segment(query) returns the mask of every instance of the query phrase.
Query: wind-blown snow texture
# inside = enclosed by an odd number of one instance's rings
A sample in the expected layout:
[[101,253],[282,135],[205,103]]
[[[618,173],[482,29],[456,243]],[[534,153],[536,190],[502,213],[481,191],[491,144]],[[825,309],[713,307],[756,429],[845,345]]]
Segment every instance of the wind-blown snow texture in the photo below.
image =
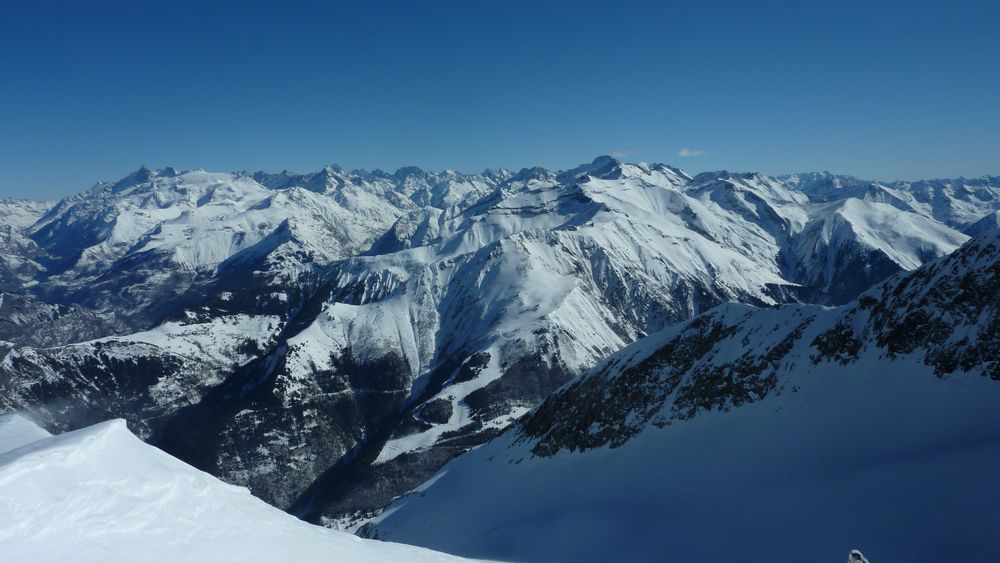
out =
[[51,434],[22,416],[15,414],[0,416],[0,455],[23,446],[51,436]]
[[256,499],[244,488],[228,485],[140,441],[128,431],[123,420],[110,421],[54,437],[19,416],[0,417],[0,544],[5,561],[246,561],[457,562],[463,559],[419,548],[369,540],[307,524]]
[[712,561],[832,561],[855,545],[874,561],[992,561],[1000,551],[995,525],[1000,513],[1000,335],[1000,232],[993,230],[968,243],[949,256],[888,280],[845,306],[786,305],[765,310],[731,303],[644,339],[615,354],[581,378],[558,391],[499,438],[449,464],[429,482],[390,505],[367,534],[467,555],[530,561]]
[[627,164],[602,156],[577,169],[431,173],[407,167],[392,174],[327,168],[314,174],[218,173],[145,169],[51,205],[6,201],[0,235],[0,342],[0,409],[26,410],[52,430],[72,430],[114,417],[126,418],[136,434],[188,462],[313,521],[350,528],[434,473],[448,459],[493,437],[558,387],[633,341],[729,301],[765,306],[784,302],[845,303],[879,281],[956,249],[1000,207],[998,178],[879,184],[820,173],[778,179],[757,174],[709,173],[694,177],[667,165]]

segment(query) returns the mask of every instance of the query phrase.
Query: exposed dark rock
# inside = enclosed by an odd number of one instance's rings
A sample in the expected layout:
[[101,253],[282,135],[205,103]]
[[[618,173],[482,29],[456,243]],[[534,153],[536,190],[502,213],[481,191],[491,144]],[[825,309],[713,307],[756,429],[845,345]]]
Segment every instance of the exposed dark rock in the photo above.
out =
[[448,422],[452,414],[453,410],[452,403],[445,399],[436,399],[423,405],[415,411],[416,417],[425,422],[440,424]]

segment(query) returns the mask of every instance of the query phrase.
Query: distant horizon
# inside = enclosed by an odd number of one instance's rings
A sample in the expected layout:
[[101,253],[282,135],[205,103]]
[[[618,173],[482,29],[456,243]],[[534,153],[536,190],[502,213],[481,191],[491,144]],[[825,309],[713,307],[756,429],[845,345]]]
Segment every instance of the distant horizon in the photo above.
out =
[[415,168],[427,173],[442,174],[449,172],[470,176],[481,175],[491,170],[504,170],[514,173],[535,168],[542,168],[554,173],[561,173],[592,162],[597,158],[610,157],[624,164],[664,165],[679,169],[693,177],[703,174],[721,173],[738,174],[760,174],[774,178],[779,178],[804,174],[829,174],[836,177],[849,177],[857,180],[889,184],[897,182],[972,180],[1000,177],[1000,172],[994,174],[988,173],[972,176],[933,176],[910,178],[872,178],[825,169],[803,170],[792,172],[771,173],[760,170],[736,170],[724,168],[697,170],[680,166],[668,161],[652,160],[637,160],[605,154],[601,154],[589,160],[584,160],[570,166],[562,167],[554,167],[539,165],[516,167],[498,166],[488,167],[475,171],[463,170],[456,168],[435,169],[413,164],[408,164],[395,167],[376,167],[372,168],[346,167],[332,161],[310,170],[296,170],[285,168],[278,170],[256,169],[214,169],[201,166],[185,167],[170,165],[156,165],[140,164],[117,176],[97,179],[81,188],[76,189],[60,190],[63,194],[48,198],[39,198],[28,196],[7,195],[0,187],[0,199],[26,200],[39,202],[56,201],[85,192],[100,184],[117,182],[142,169],[159,172],[172,168],[179,174],[197,171],[232,174],[244,173],[249,174],[275,174],[288,173],[296,175],[306,175],[318,173],[328,166],[350,174],[359,172],[372,173],[379,171],[389,175],[393,175],[406,168]]

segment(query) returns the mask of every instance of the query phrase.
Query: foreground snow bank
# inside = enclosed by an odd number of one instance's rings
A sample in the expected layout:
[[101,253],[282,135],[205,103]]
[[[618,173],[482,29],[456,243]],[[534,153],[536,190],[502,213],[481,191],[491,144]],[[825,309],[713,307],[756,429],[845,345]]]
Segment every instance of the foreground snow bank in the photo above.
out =
[[0,454],[16,449],[22,446],[52,436],[49,433],[21,415],[14,414],[10,415],[0,416]]
[[253,497],[246,489],[228,485],[137,439],[119,419],[54,437],[17,415],[0,417],[0,551],[5,561],[343,561],[358,562],[391,561],[442,562],[462,559],[420,548],[368,540],[307,524]]

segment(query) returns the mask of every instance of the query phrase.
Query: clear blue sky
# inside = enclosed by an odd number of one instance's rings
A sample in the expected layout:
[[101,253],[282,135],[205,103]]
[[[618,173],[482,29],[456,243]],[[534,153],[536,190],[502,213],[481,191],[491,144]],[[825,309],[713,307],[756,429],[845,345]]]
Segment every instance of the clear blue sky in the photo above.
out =
[[330,162],[349,168],[395,168],[402,165],[477,171],[489,166],[566,168],[604,153],[619,153],[629,160],[668,162],[692,171],[723,169],[780,173],[822,169],[880,179],[1000,174],[1000,9],[997,2],[606,2],[212,2],[100,2],[0,0],[0,196],[51,198],[79,191],[99,180],[117,178],[142,164],[185,168],[313,171]]

